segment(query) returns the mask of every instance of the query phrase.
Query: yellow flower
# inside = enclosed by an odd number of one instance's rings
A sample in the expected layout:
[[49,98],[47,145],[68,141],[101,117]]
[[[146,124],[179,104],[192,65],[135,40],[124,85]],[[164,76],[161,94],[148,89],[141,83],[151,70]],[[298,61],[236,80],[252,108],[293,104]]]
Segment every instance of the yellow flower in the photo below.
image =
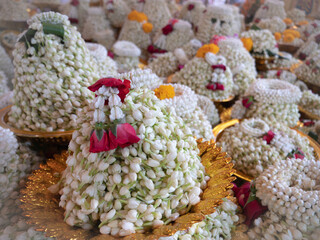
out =
[[301,25],[307,25],[309,22],[306,20],[302,20],[304,21],[300,21],[297,25],[303,26]]
[[281,33],[277,32],[275,34],[274,32],[274,36],[277,42],[278,41],[282,38],[282,37]]
[[128,19],[132,21],[136,21],[140,22],[140,23],[144,21],[148,21],[148,20],[147,16],[143,13],[139,12],[135,10],[134,10],[130,12],[128,16]]
[[204,58],[206,53],[210,52],[214,54],[217,54],[219,51],[219,47],[217,45],[210,43],[212,44],[206,44],[204,45],[200,48],[199,49],[196,55],[196,57],[203,58]]
[[142,26],[144,32],[146,33],[150,33],[152,31],[153,27],[153,25],[152,24],[148,22],[149,23],[144,23]]
[[289,25],[293,23],[293,22],[290,18],[287,18],[283,19],[283,20],[286,25]]
[[175,93],[174,88],[172,85],[160,85],[160,87],[154,90],[156,96],[161,100],[173,98],[175,97]]
[[301,36],[299,31],[292,29],[288,29],[284,31],[283,34],[284,35],[288,34],[292,34],[295,38],[300,38]]
[[295,38],[293,34],[289,33],[288,33],[284,35],[283,40],[285,43],[289,43],[293,42]]
[[244,46],[247,50],[249,52],[251,51],[253,46],[253,42],[251,38],[241,38],[241,40]]

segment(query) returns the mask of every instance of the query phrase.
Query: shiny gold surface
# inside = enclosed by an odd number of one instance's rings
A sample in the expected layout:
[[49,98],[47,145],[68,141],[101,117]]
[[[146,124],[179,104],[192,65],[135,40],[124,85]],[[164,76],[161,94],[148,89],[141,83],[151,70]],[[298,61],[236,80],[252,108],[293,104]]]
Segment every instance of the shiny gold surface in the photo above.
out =
[[[66,167],[66,160],[69,155],[65,152],[60,155],[55,155],[53,159],[49,159],[46,164],[41,165],[39,169],[35,171],[29,176],[26,184],[26,188],[21,191],[22,208],[25,216],[29,217],[29,223],[35,226],[36,231],[44,231],[48,237],[53,237],[64,240],[71,239],[113,240],[118,238],[107,235],[101,235],[97,229],[91,231],[87,231],[80,228],[71,227],[64,222],[64,209],[59,207],[59,195],[54,195],[46,189],[59,181],[62,172]],[[141,239],[154,240],[160,237],[172,235],[178,231],[188,230],[193,224],[203,220],[207,214],[215,213],[215,208],[222,203],[222,198],[226,197],[232,199],[231,192],[232,185],[231,182],[235,180],[233,165],[226,153],[221,152],[221,148],[217,148],[214,141],[204,142],[199,138],[198,143],[201,160],[206,169],[207,174],[212,177],[208,183],[207,187],[204,191],[201,202],[194,206],[189,213],[181,216],[173,223],[154,229],[152,233],[138,233],[122,238],[126,240],[136,240]],[[234,233],[239,236],[239,230]]]
[[218,103],[223,103],[232,101],[235,97],[236,96],[229,96],[228,98],[221,100],[216,100],[212,99],[213,102]]
[[308,119],[316,120],[320,120],[320,116],[316,115],[312,113],[300,106],[299,107],[299,111]]
[[303,63],[300,59],[299,62],[295,64],[291,65],[290,70],[293,74],[296,68],[297,69],[300,65],[304,64]]
[[[242,120],[236,119],[232,119],[232,120],[222,123],[218,125],[213,129],[213,133],[216,138],[217,141],[219,141],[220,137],[221,137],[224,130],[240,122]],[[320,160],[320,145],[313,139],[309,136],[300,131],[295,128],[291,128],[294,130],[298,132],[301,136],[306,137],[309,141],[310,145],[314,150],[316,159],[319,160]],[[234,175],[246,181],[252,181],[254,178],[241,172],[237,170],[236,169]]]
[[21,138],[30,140],[35,142],[48,143],[59,143],[57,144],[67,143],[71,140],[72,136],[73,130],[69,131],[61,131],[49,132],[31,131],[21,130],[13,127],[8,124],[8,113],[10,112],[11,106],[8,106],[0,110],[0,126],[4,128],[10,129],[15,135]]

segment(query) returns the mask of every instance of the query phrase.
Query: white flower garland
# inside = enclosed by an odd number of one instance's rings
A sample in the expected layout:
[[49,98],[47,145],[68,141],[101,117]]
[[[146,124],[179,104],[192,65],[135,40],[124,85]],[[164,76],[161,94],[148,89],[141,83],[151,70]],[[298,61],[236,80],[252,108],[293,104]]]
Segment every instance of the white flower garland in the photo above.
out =
[[121,28],[122,27],[124,23],[126,18],[130,12],[130,9],[127,3],[123,0],[119,0],[115,1],[106,1],[105,5],[104,6],[105,12],[106,10],[107,17],[115,28]]
[[7,54],[5,50],[0,43],[0,71],[3,71],[8,79],[10,80],[9,85],[10,86],[12,86],[11,79],[13,79],[14,75],[14,67],[12,62],[10,58]]
[[113,50],[116,56],[115,57],[115,61],[117,62],[118,66],[118,71],[121,72],[127,72],[133,69],[138,68],[139,62],[139,58],[141,54],[141,50],[133,43],[128,41],[117,41],[113,46]]
[[264,171],[264,173],[256,179],[256,196],[261,199],[263,205],[267,205],[270,212],[275,214],[278,219],[282,218],[293,235],[295,239],[302,239],[303,235],[309,234],[320,226],[319,217],[320,219],[320,212],[319,201],[320,197],[319,192],[320,187],[319,182],[319,171],[320,163],[313,159],[286,159],[275,164]]
[[310,90],[306,91],[305,91],[302,93],[302,97],[299,103],[299,105],[308,111],[320,117],[320,96],[311,92]]
[[311,21],[310,20],[308,24],[300,26],[298,29],[299,33],[300,32],[302,40],[306,40],[313,34],[320,31],[320,20],[316,20],[318,19]]
[[[207,62],[206,59],[195,57],[187,63],[183,69],[173,75],[172,80],[173,82],[186,85],[190,87],[194,91],[198,94],[203,95],[215,100],[223,100],[229,98],[233,93],[233,82],[231,70],[227,66],[225,71],[218,69],[213,70],[211,66],[212,63],[217,64],[224,64],[227,62],[223,56],[219,56],[215,57],[209,54],[207,59],[210,63]],[[224,85],[224,90],[213,91],[206,88],[207,84],[212,81],[216,81]]]
[[193,29],[196,29],[197,24],[199,24],[201,18],[204,10],[205,10],[206,7],[202,1],[196,0],[189,0],[184,2],[180,11],[179,16],[178,18],[181,19],[185,20],[189,22],[193,25]]
[[284,21],[280,17],[276,16],[275,16],[271,18],[262,19],[257,25],[258,27],[262,29],[266,29],[270,30],[273,34],[277,32],[282,32],[286,29],[286,25]]
[[266,0],[260,7],[255,14],[254,19],[262,19],[275,17],[275,16],[280,18],[282,19],[286,18],[286,13],[284,7],[284,2],[279,0]]
[[220,117],[217,109],[212,101],[212,100],[207,97],[201,95],[197,95],[198,101],[197,103],[207,117],[210,122],[212,126],[217,125],[220,121]]
[[[206,186],[206,179],[204,175],[204,169],[200,162],[196,141],[192,136],[191,131],[188,127],[184,126],[182,120],[165,111],[165,106],[150,90],[144,89],[130,91],[120,109],[126,114],[126,122],[132,125],[140,138],[140,142],[128,147],[98,154],[89,153],[89,136],[93,126],[93,102],[90,108],[85,108],[80,114],[78,120],[82,127],[74,133],[68,149],[74,153],[67,160],[67,168],[63,174],[60,205],[66,209],[66,221],[69,225],[89,228],[96,220],[100,220],[100,232],[104,234],[110,234],[114,236],[125,236],[149,226],[155,227],[175,220],[179,215],[178,210],[186,209],[200,201],[201,188]],[[79,195],[78,189],[82,189],[83,194]],[[125,196],[125,200],[120,196]]]
[[5,72],[0,71],[0,97],[5,94],[9,91],[8,82],[8,80],[5,74],[3,73]]
[[294,84],[296,82],[297,78],[295,74],[291,72],[284,70],[269,70],[268,72],[267,70],[266,78],[271,79],[277,79],[289,82],[289,83]]
[[300,47],[295,55],[295,56],[301,60],[305,60],[305,58],[306,58],[314,52],[318,50],[320,50],[320,44],[318,43],[317,42],[316,37],[319,36],[320,32],[320,28],[319,31],[314,33],[309,37],[308,38],[306,42]]
[[[295,131],[279,123],[271,125],[260,119],[253,118],[244,120],[239,124],[225,130],[222,136],[219,140],[218,145],[222,147],[223,151],[228,152],[235,164],[235,168],[245,173],[254,177],[258,176],[271,164],[286,158],[293,150],[300,148],[303,152],[306,159],[313,158],[314,156],[313,150],[310,146],[307,139],[302,137]],[[269,144],[263,139],[263,135],[268,133],[270,129],[275,135]]]
[[306,18],[306,12],[297,8],[295,8],[291,9],[291,10],[287,12],[287,17],[289,18],[296,24],[300,22],[305,20]]

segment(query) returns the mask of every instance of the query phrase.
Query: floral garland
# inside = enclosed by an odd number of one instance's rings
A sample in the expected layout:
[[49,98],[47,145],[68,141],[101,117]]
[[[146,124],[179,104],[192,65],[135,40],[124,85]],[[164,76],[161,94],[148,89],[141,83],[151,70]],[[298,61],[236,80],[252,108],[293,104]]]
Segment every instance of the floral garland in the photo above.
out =
[[[182,70],[173,75],[172,79],[174,83],[175,82],[189,86],[190,88],[198,94],[203,95],[215,100],[224,100],[232,95],[233,87],[233,83],[231,70],[226,66],[226,60],[223,56],[219,56],[215,55],[220,49],[214,44],[208,44],[201,47],[198,51],[196,57],[189,61]],[[193,78],[196,74],[197,78]]]
[[257,26],[262,29],[267,29],[271,31],[273,33],[279,32],[283,32],[286,28],[286,24],[285,23],[280,17],[276,16],[273,16],[275,17],[262,19],[257,24]]
[[320,20],[312,20],[314,21],[306,22],[306,24],[301,25],[299,29],[298,27],[298,30],[301,34],[303,40],[307,40],[311,35],[320,31]]
[[117,41],[113,46],[113,50],[116,56],[115,57],[115,62],[116,60],[118,66],[119,72],[127,72],[133,69],[138,68],[139,62],[139,58],[141,54],[141,50],[133,43],[128,41]]
[[[7,78],[9,79],[13,79],[14,77],[14,67],[10,58],[7,54],[5,50],[0,43],[0,71],[4,72]],[[12,85],[12,83],[9,83],[9,85]]]
[[313,84],[317,86],[319,86],[320,85],[318,79],[319,79],[320,69],[319,62],[320,54],[320,50],[318,50],[314,52],[304,61],[304,63],[294,70],[294,72],[298,78],[304,81],[305,82]]
[[281,44],[289,45],[299,47],[305,42],[300,38],[301,36],[300,32],[296,30],[291,29],[287,29],[283,31],[282,34],[279,32],[275,32],[275,37],[278,43]]
[[[65,208],[65,219],[69,225],[87,228],[100,221],[99,229],[102,234],[110,234],[114,236],[125,236],[138,231],[142,231],[147,227],[156,227],[174,221],[182,210],[188,210],[193,205],[200,201],[200,194],[208,179],[204,174],[204,168],[200,162],[196,141],[193,137],[190,129],[184,125],[181,119],[166,111],[165,105],[155,95],[152,91],[143,88],[129,91],[120,109],[125,116],[126,123],[132,126],[140,139],[138,143],[106,152],[96,153],[90,153],[90,143],[88,137],[94,127],[94,119],[102,120],[104,114],[95,114],[98,105],[104,105],[104,101],[100,96],[80,113],[78,120],[82,127],[75,131],[69,146],[69,150],[74,153],[67,160],[67,168],[63,174],[60,205]],[[102,86],[96,93],[101,94],[106,91]],[[104,113],[107,117],[110,113],[106,105]],[[115,88],[112,93],[113,97],[117,98]],[[120,116],[120,111],[113,111],[118,113],[113,118]],[[79,196],[79,188],[83,194]],[[118,90],[122,97],[122,90]],[[108,105],[113,104],[110,99]]]
[[132,42],[136,45],[142,50],[146,50],[151,43],[151,39],[150,34],[153,29],[153,24],[150,23],[146,14],[133,10],[128,16],[128,17],[123,25],[119,34],[118,40],[123,40]]
[[167,25],[162,28],[155,36],[153,40],[155,47],[167,51],[173,51],[176,49],[181,47],[187,43],[192,39],[194,38],[194,35],[191,24],[189,22],[182,20],[174,19],[170,19],[170,20]]
[[8,80],[4,72],[0,71],[0,97],[5,94],[9,91],[8,82]]
[[160,77],[167,77],[174,73],[178,70],[182,69],[187,62],[196,55],[196,54],[198,50],[201,46],[202,45],[200,41],[195,39],[191,39],[188,43],[172,52],[165,53],[158,56],[149,63],[148,66],[152,71]]
[[296,54],[296,55],[299,59],[303,61],[307,59],[306,58],[314,52],[320,49],[320,29],[319,31],[311,35],[305,43],[301,46]]
[[192,25],[194,30],[198,29],[197,28],[197,24],[199,23],[202,16],[203,11],[205,10],[205,6],[203,2],[201,1],[193,0],[189,0],[184,2],[180,11],[179,16],[178,18],[190,22]]
[[[268,233],[272,236],[278,232],[282,233],[285,230],[284,234],[293,236],[294,239],[302,239],[304,236],[306,239],[320,226],[319,219],[320,214],[319,201],[320,196],[317,190],[319,187],[318,179],[320,162],[310,159],[286,159],[271,166],[260,176],[256,180],[257,197],[261,199],[263,205],[267,205],[270,212],[268,215],[273,222],[283,222],[282,227],[278,227],[271,225],[275,231],[272,232],[261,229],[258,235]],[[256,224],[257,226],[249,235],[253,239],[257,239],[258,228],[265,226],[259,219]]]
[[256,12],[254,18],[254,22],[258,23],[261,19],[271,18],[274,17],[278,17],[282,19],[285,19],[286,17],[286,13],[284,7],[284,2],[276,0],[266,0],[260,7]]
[[76,110],[84,106],[87,99],[93,97],[89,90],[83,88],[93,83],[103,73],[91,55],[79,33],[75,27],[71,26],[67,17],[58,13],[49,12],[39,14],[28,20],[29,29],[23,33],[13,53],[14,57],[15,71],[14,86],[14,104],[9,115],[9,121],[11,125],[17,128],[27,130],[52,131],[73,129],[77,127],[76,122]]
[[269,165],[282,160],[289,156],[295,158],[303,157],[308,159],[314,157],[313,150],[309,144],[307,139],[301,137],[293,130],[280,124],[269,125],[263,120],[255,118],[247,119],[231,128],[227,129],[223,134],[218,143],[224,151],[228,152],[235,164],[236,169],[254,177],[259,176]]
[[308,90],[309,91],[303,91],[301,99],[299,103],[299,106],[303,107],[304,109],[320,117],[320,96],[316,94],[312,93],[312,91]]
[[291,9],[291,10],[287,12],[287,17],[289,18],[296,24],[300,22],[305,20],[306,19],[306,15],[305,11],[301,10],[297,8],[295,8]]
[[[168,89],[163,89],[164,93],[164,97],[161,97],[156,94],[168,107],[172,107],[176,113],[178,117],[182,118],[186,126],[190,128],[192,132],[192,134],[198,138],[202,138],[206,140],[210,140],[214,138],[211,125],[207,117],[201,109],[197,106],[198,102],[197,95],[188,87],[184,85],[177,84],[169,85],[162,85],[159,87],[167,87],[165,88],[171,87],[173,94],[168,95]],[[159,88],[154,90],[156,91],[160,89]]]
[[212,126],[217,125],[220,121],[220,117],[217,109],[212,101],[212,100],[207,97],[201,95],[197,95],[198,101],[197,103],[205,115],[206,115]]
[[130,9],[126,2],[127,1],[121,0],[112,1],[114,0],[108,0],[104,6],[104,8],[106,12],[107,17],[110,21],[113,26],[117,28],[121,28],[123,25],[125,21],[125,19],[130,12]]

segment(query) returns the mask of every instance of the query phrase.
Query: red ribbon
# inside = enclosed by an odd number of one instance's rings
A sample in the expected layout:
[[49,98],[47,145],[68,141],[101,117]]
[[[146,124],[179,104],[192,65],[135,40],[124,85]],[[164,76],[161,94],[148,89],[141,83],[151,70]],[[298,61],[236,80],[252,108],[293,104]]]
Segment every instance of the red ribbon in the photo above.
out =
[[216,64],[218,65],[213,65],[211,66],[213,70],[218,69],[223,69],[221,70],[226,71],[226,66],[222,64]]

